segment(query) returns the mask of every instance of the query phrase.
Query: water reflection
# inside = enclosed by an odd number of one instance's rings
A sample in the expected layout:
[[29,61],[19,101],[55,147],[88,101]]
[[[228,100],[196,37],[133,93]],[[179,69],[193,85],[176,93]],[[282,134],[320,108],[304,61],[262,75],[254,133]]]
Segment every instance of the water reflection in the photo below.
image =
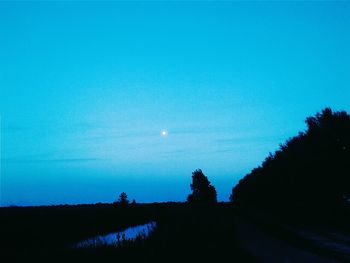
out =
[[127,241],[131,241],[135,240],[139,238],[144,239],[154,230],[156,226],[156,222],[153,221],[146,224],[134,226],[135,227],[130,227],[122,231],[110,233],[102,236],[97,236],[80,242],[75,245],[76,248],[94,247],[101,246],[117,246],[123,242]]

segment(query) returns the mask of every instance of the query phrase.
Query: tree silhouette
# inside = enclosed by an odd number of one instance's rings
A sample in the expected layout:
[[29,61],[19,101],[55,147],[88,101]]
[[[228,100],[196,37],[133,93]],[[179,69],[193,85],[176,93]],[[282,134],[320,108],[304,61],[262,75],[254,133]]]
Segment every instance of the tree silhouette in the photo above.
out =
[[284,209],[313,207],[325,210],[343,204],[350,196],[350,116],[345,111],[333,112],[330,108],[326,108],[320,113],[306,119],[307,128],[305,132],[301,132],[296,136],[286,141],[274,154],[270,154],[259,167],[254,169],[240,181],[233,189],[230,198],[233,203],[259,207]]
[[187,200],[190,203],[216,203],[217,201],[217,194],[214,186],[212,186],[207,177],[203,174],[202,170],[198,169],[192,173],[192,182],[190,186],[193,193],[188,195]]
[[128,197],[126,193],[124,192],[122,192],[119,196],[118,201],[117,199],[117,203],[125,205],[129,203]]

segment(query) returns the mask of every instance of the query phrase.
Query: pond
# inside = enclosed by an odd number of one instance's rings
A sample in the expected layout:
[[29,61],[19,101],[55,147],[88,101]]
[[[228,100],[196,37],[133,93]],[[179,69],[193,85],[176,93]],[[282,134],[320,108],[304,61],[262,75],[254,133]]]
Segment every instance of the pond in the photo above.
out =
[[137,238],[143,239],[147,238],[150,233],[154,230],[156,226],[156,222],[152,221],[151,222],[141,225],[130,227],[122,231],[110,233],[105,235],[101,235],[81,241],[74,245],[75,248],[83,248],[103,246],[117,246],[126,241],[133,241]]

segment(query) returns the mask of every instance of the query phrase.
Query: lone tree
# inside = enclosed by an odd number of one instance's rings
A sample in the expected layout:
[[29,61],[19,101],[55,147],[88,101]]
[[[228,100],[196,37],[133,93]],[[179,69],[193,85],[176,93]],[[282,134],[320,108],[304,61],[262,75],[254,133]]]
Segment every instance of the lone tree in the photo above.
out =
[[188,195],[187,200],[190,203],[216,203],[217,201],[217,195],[215,187],[211,185],[211,184],[207,177],[203,174],[202,170],[198,169],[192,173],[192,182],[190,186],[193,193]]
[[117,203],[125,205],[129,203],[128,197],[126,193],[124,192],[122,192],[119,196],[118,201],[117,199]]

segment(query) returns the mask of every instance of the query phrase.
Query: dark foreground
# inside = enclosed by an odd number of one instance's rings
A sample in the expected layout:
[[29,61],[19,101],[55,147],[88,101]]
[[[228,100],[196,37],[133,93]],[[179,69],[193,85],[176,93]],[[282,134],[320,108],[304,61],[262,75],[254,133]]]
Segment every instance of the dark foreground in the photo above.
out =
[[[222,204],[215,206],[193,206],[176,203],[166,203],[162,204],[141,204],[125,206],[118,206],[107,204],[93,205],[71,206],[12,208],[1,208],[1,258],[7,258],[8,262],[25,262],[30,260],[50,262],[54,261],[59,262],[69,261],[80,262],[119,262],[123,261],[132,262],[177,262],[181,261],[206,262],[212,261],[217,262],[223,261],[228,258],[238,260],[238,262],[253,262],[252,258],[239,249],[235,242],[231,208],[227,204]],[[148,238],[134,243],[126,242],[119,248],[107,246],[85,249],[75,249],[71,246],[77,242],[97,235],[120,230],[129,226],[146,223],[150,221],[157,221],[157,227]]]
[[[300,226],[291,226],[266,215],[253,216],[245,211],[236,209],[227,203],[208,206],[192,205],[181,203],[162,203],[158,204],[140,204],[124,206],[117,206],[109,204],[70,206],[11,208],[0,208],[1,240],[1,262],[347,262],[350,258],[350,239],[340,243],[334,249],[328,244],[317,244],[304,235],[300,235]],[[130,226],[147,223],[151,221],[157,221],[157,226],[147,239],[134,242],[123,242],[118,248],[104,245],[93,248],[77,249],[72,247],[75,243],[97,235],[118,231]],[[326,234],[316,231],[324,239]],[[340,246],[342,250],[336,250]]]

